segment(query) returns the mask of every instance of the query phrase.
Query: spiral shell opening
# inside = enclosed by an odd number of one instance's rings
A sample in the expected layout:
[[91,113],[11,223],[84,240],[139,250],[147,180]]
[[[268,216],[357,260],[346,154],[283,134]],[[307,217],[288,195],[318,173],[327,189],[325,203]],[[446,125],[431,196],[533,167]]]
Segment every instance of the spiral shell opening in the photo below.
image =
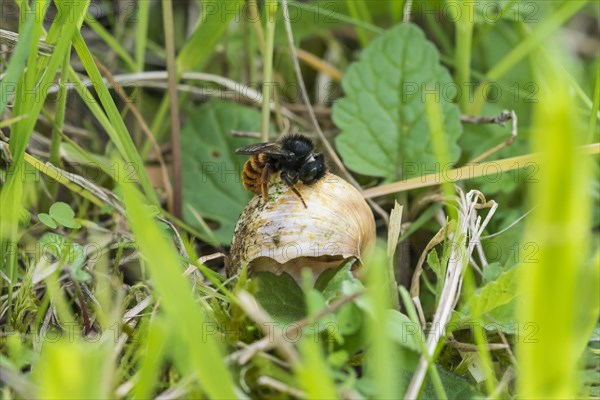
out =
[[251,274],[260,271],[269,271],[279,274],[286,272],[300,282],[302,268],[307,267],[312,270],[314,279],[326,269],[338,267],[346,259],[354,257],[359,261],[358,268],[375,241],[375,222],[372,212],[359,191],[343,179],[329,172],[324,178],[312,185],[306,185],[299,183],[296,187],[306,203],[306,209],[300,199],[278,177],[270,186],[266,205],[258,195],[253,198],[242,213],[235,228],[231,251],[232,261],[227,274],[231,275],[236,274],[243,265],[247,265]]

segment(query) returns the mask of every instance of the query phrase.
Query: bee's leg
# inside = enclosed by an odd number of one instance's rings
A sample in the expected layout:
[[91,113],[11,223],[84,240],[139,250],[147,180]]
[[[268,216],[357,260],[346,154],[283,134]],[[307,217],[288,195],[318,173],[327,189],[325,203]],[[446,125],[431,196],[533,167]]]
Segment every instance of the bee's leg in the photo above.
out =
[[268,199],[269,180],[270,178],[270,169],[268,164],[266,164],[262,171],[261,178],[261,186],[262,196],[263,206],[267,205]]
[[308,208],[303,198],[298,190],[296,189],[294,181],[289,176],[286,172],[287,171],[282,171],[280,174],[281,179],[287,184],[290,188],[298,197],[301,201],[305,208]]
[[298,190],[294,186],[290,186],[290,188],[298,197],[301,201],[304,207],[307,208],[308,208],[303,198]]

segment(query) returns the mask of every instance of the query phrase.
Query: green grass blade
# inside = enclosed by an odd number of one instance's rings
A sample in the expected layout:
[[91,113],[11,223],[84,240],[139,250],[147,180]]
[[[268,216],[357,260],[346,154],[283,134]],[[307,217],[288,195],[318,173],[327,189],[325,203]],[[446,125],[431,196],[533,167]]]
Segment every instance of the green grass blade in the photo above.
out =
[[405,6],[406,0],[395,0],[389,2],[390,13],[391,17],[393,23],[399,23],[403,21],[404,8]]
[[[126,50],[99,22],[95,20],[93,16],[87,14],[85,17],[85,21],[86,25],[90,27],[100,38],[104,40],[107,45],[124,61],[130,71],[136,71],[137,67],[136,63]],[[140,2],[143,3],[148,3],[146,2]]]
[[269,139],[270,113],[270,107],[274,99],[275,93],[273,85],[269,84],[272,80],[273,68],[273,55],[274,47],[275,25],[275,18],[277,10],[277,1],[273,0],[266,2],[265,6],[266,10],[266,31],[263,58],[263,86],[262,95],[263,97],[261,125],[261,141],[266,143]]
[[168,333],[168,327],[164,325],[163,319],[155,316],[148,325],[148,331],[145,343],[145,353],[140,361],[141,365],[138,372],[139,375],[134,390],[135,398],[140,399],[144,399],[151,398],[157,384],[161,366],[166,348],[165,343],[168,343],[169,336]]
[[384,29],[370,23],[356,19],[336,11],[338,8],[333,2],[331,6],[323,6],[316,3],[307,3],[296,1],[289,1],[290,6],[298,9],[316,13],[321,18],[327,18],[327,20],[334,20],[347,23],[354,26],[359,27],[376,34],[384,33]]
[[585,143],[592,143],[597,141],[600,139],[598,126],[600,118],[600,71],[597,71],[595,78],[595,87],[594,92],[593,103],[588,124],[588,130]]
[[[548,82],[549,86],[541,95],[539,106],[534,110],[533,149],[541,153],[539,182],[532,187],[529,198],[530,204],[537,206],[526,227],[526,241],[536,247],[535,262],[525,266],[522,280],[519,318],[520,326],[530,325],[535,331],[533,337],[518,341],[517,352],[519,364],[518,389],[520,398],[578,398],[576,362],[580,356],[581,342],[587,342],[588,337],[583,337],[580,330],[579,309],[588,307],[593,298],[581,299],[578,279],[584,272],[589,240],[591,198],[586,194],[589,183],[589,160],[579,155],[577,148],[584,140],[584,124],[577,120],[575,111],[559,67],[554,64],[538,64],[539,80]],[[554,59],[559,60],[558,54],[554,54]]]
[[395,345],[387,334],[388,328],[388,311],[392,307],[387,276],[387,259],[385,249],[376,248],[367,268],[367,295],[372,307],[372,317],[368,318],[367,329],[369,337],[370,347],[367,357],[367,374],[374,382],[377,389],[376,398],[395,399],[401,398],[404,391],[401,380],[398,376],[403,361],[398,358],[399,353],[395,349]]
[[585,5],[588,1],[569,1],[563,3],[557,11],[548,17],[542,22],[537,27],[530,36],[520,43],[507,55],[491,69],[487,72],[487,78],[491,81],[497,80],[503,76],[519,62],[525,57],[546,38]]
[[327,362],[318,344],[310,334],[305,337],[299,345],[302,358],[302,362],[300,367],[296,371],[300,382],[302,382],[304,391],[308,394],[308,398],[317,399],[335,399],[339,397],[335,386],[329,372]]
[[192,295],[192,288],[189,282],[183,277],[176,250],[171,242],[167,240],[143,204],[142,197],[132,184],[124,183],[122,187],[129,222],[137,244],[147,263],[155,290],[160,299],[167,322],[180,342],[186,344],[187,348],[182,357],[186,358],[182,364],[188,373],[192,373],[197,377],[198,382],[211,398],[236,398],[235,387],[220,350],[215,336],[206,334],[206,321],[204,313]]
[[147,40],[147,35],[149,20],[149,11],[150,1],[140,1],[138,5],[137,22],[135,34],[136,39],[135,44],[135,70],[139,72],[144,70],[145,59]]
[[[232,20],[242,9],[244,4],[244,0],[219,0],[208,3],[211,9],[218,10],[215,14],[206,12],[206,16],[201,17],[199,24],[192,35],[182,48],[177,58],[178,71],[183,71],[201,69],[208,60],[214,50],[215,46],[221,38]],[[208,6],[204,11],[208,11]]]
[[[534,50],[539,49],[536,57],[531,59],[532,64],[543,63],[541,64],[555,63],[554,59],[548,55],[544,48],[539,47],[544,40],[585,5],[588,1],[584,0],[582,1],[575,1],[565,2],[552,14],[546,18],[534,30],[528,25],[521,21],[517,21],[516,25],[523,40],[509,53],[492,68],[488,71],[484,80],[486,82],[492,82],[497,81],[527,56],[531,55]],[[576,94],[587,107],[592,107],[592,101],[569,72],[565,69],[561,67],[562,79],[569,82]],[[486,85],[482,83],[476,88],[475,101],[471,106],[469,112],[473,114],[477,114],[481,113],[486,96],[482,93]]]
[[[474,21],[472,17],[474,14],[474,2],[459,2],[458,9],[461,15],[456,19],[455,30],[455,38],[456,42],[455,59],[456,66],[455,75],[455,82],[460,87],[465,87],[470,82],[471,70],[471,54],[473,34]],[[470,95],[462,94],[459,98],[459,102],[461,106],[463,113],[468,111]]]
[[111,398],[110,391],[111,378],[109,373],[111,369],[105,367],[110,363],[111,355],[106,342],[101,340],[97,343],[91,343],[79,340],[69,340],[69,335],[63,335],[61,339],[53,343],[47,343],[43,346],[39,361],[36,364],[36,368],[33,372],[33,379],[37,384],[37,398],[46,399],[92,399]]
[[[58,100],[55,109],[54,127],[52,131],[49,162],[50,161],[54,166],[61,167],[60,147],[62,139],[60,132],[62,131],[64,123],[67,98],[68,93],[67,86],[67,76],[71,53],[69,48],[66,52],[61,69],[61,73],[59,81]],[[50,191],[54,198],[56,195],[56,189],[51,187]],[[54,184],[50,186],[56,186]]]
[[[0,209],[2,213],[0,220],[0,237],[4,245],[16,243],[17,238],[18,218],[21,208],[23,182],[21,178],[24,165],[25,150],[45,101],[46,92],[40,93],[33,89],[37,87],[47,88],[52,82],[70,44],[72,36],[81,26],[84,11],[89,3],[85,1],[65,5],[58,17],[52,25],[62,26],[63,40],[57,44],[45,70],[36,73],[37,44],[42,33],[45,14],[49,1],[34,3],[33,16],[35,23],[32,29],[32,41],[29,48],[28,69],[18,86],[13,109],[13,116],[17,117],[26,114],[27,117],[16,122],[11,137],[10,148],[13,160],[11,165],[12,173],[7,176],[6,182],[0,193]],[[8,260],[10,284],[8,293],[9,313],[12,300],[12,288],[16,262],[16,252],[10,251]],[[82,15],[77,23],[66,23],[67,19],[74,15]],[[0,257],[0,270],[5,270],[4,257]],[[27,3],[22,3],[22,10],[26,10]]]
[[35,14],[31,13],[26,13],[25,20],[20,27],[20,32],[19,40],[14,50],[9,64],[6,70],[3,78],[0,82],[0,93],[3,93],[0,97],[0,115],[3,115],[3,112],[10,98],[9,93],[16,91],[18,80],[24,69],[24,68],[32,42],[32,34],[35,18]]
[[[373,22],[367,6],[363,0],[347,0],[346,3],[350,15],[353,19],[362,21],[372,25],[372,21]],[[356,31],[361,47],[366,47],[370,40],[369,33],[361,26],[357,26]]]
[[125,124],[111,96],[93,59],[92,55],[79,32],[74,35],[73,46],[80,58],[97,92],[101,103],[111,124],[114,128],[115,132],[113,139],[125,161],[135,166],[135,173],[143,189],[145,194],[153,204],[158,205],[159,201],[155,193],[145,169],[142,159],[136,148]]
[[[419,332],[420,337],[417,341],[421,348],[421,354],[427,358],[428,368],[434,388],[439,399],[447,399],[448,397],[446,393],[438,371],[433,359],[429,354],[427,348],[425,341],[425,333]],[[407,313],[412,322],[416,326],[420,327],[420,321],[412,300],[410,294],[407,289],[399,285],[398,289]]]
[[[202,70],[220,39],[226,31],[233,18],[243,9],[244,0],[219,0],[208,3],[211,10],[219,10],[215,13],[207,12],[207,14],[201,18],[194,32],[185,44],[177,56],[177,67],[178,73],[193,70]],[[162,100],[151,125],[151,130],[158,140],[165,136],[168,125],[169,118],[167,114],[169,107],[168,95],[165,95]],[[151,145],[148,141],[142,148],[142,154],[146,154],[151,150]],[[180,98],[180,105],[183,98]]]
[[[472,331],[477,350],[480,360],[485,379],[483,383],[489,397],[493,395],[497,382],[493,373],[493,364],[484,327],[485,323],[481,318],[482,312],[479,302],[472,302],[473,308],[471,312],[473,316]],[[476,287],[472,270],[468,268],[465,271],[463,283],[463,295],[468,303],[475,295]]]
[[41,162],[29,154],[25,153],[24,161],[38,171],[64,186],[72,192],[78,194],[82,197],[88,200],[93,204],[101,207],[105,204],[92,193],[78,185],[72,182],[65,176],[66,172],[63,170],[58,169],[52,165]]
[[[425,96],[426,109],[427,119],[429,126],[434,153],[442,169],[449,169],[452,164],[450,161],[449,149],[446,143],[443,120],[442,110],[438,102],[431,96]],[[454,197],[455,191],[452,183],[448,182],[442,182],[442,191],[446,198],[450,199]],[[457,213],[455,208],[450,205],[447,209],[450,218],[456,220],[457,218]]]

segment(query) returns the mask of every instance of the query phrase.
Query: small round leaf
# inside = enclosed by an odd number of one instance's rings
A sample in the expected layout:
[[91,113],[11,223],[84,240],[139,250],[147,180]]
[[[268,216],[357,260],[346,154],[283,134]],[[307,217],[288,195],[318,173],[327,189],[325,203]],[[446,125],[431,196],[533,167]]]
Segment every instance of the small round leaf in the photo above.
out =
[[45,225],[52,229],[56,229],[58,227],[56,223],[53,218],[49,215],[45,213],[39,213],[38,215],[38,219]]
[[79,228],[81,225],[74,220],[74,212],[69,205],[63,202],[58,202],[53,204],[50,208],[49,212],[53,219],[60,224],[68,228]]

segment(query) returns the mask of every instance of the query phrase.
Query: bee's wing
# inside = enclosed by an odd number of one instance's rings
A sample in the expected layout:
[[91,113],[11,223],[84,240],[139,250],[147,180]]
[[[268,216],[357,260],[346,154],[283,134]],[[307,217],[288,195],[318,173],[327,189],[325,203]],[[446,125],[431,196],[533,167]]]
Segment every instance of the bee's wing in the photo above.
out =
[[276,156],[291,156],[294,154],[287,150],[282,147],[281,143],[277,142],[264,142],[243,147],[236,150],[236,154],[243,154],[247,155],[264,154]]

